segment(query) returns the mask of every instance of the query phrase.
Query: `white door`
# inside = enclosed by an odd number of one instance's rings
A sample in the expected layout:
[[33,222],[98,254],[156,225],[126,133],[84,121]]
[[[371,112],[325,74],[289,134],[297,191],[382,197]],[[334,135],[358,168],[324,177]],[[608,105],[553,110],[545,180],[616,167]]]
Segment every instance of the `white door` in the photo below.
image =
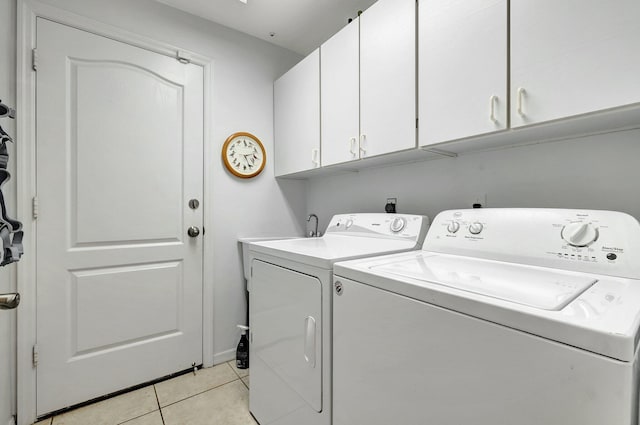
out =
[[361,134],[362,157],[367,157],[416,147],[416,0],[380,0],[360,15],[360,34]]
[[613,2],[594,0],[520,0],[511,2],[510,10],[511,54],[511,117],[512,127],[547,121],[634,103],[640,102],[640,26],[637,21],[640,16],[640,2],[636,0],[620,0]]
[[37,27],[38,68],[37,75],[37,191],[41,210],[37,222],[37,334],[39,357],[37,372],[37,414],[41,415],[200,364],[202,360],[202,239],[187,236],[187,228],[202,225],[202,208],[192,210],[187,206],[190,199],[203,199],[203,70],[200,66],[180,64],[176,59],[38,18]]
[[276,177],[320,167],[320,56],[319,49],[317,49],[274,82],[275,171]]
[[506,0],[421,0],[419,9],[419,145],[428,145],[492,132],[507,128],[507,58],[508,12]]
[[322,165],[325,166],[354,160],[359,158],[359,19],[357,18],[321,46],[321,123]]

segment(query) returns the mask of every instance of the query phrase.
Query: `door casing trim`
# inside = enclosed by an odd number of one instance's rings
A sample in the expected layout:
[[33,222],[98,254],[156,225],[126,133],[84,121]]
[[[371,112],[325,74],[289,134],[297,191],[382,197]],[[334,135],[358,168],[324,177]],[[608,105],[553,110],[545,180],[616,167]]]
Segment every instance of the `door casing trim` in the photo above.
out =
[[17,425],[29,425],[36,421],[36,370],[32,364],[32,350],[37,341],[36,328],[36,264],[35,251],[37,223],[32,217],[32,200],[36,195],[36,102],[35,94],[36,74],[32,69],[32,49],[36,47],[36,18],[42,18],[174,58],[180,53],[181,57],[187,57],[192,63],[203,67],[204,86],[203,171],[203,224],[208,233],[203,239],[203,363],[206,368],[214,365],[214,283],[213,262],[204,260],[214,258],[213,229],[213,217],[208,207],[213,205],[212,162],[208,158],[215,158],[212,141],[213,60],[207,57],[176,46],[143,36],[34,0],[17,0],[17,68],[16,107],[18,114],[16,121],[16,145],[17,217],[23,222],[25,255],[17,265],[17,288],[22,296],[21,305],[17,312]]

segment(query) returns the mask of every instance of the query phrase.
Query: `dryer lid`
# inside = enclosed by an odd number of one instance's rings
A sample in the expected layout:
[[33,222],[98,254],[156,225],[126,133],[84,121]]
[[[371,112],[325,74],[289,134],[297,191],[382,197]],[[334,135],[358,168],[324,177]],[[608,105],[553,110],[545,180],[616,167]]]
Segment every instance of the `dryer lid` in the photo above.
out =
[[457,289],[545,310],[560,310],[598,281],[586,276],[568,272],[473,258],[433,254],[429,256],[425,255],[415,256],[407,260],[371,266],[371,270],[438,284]]

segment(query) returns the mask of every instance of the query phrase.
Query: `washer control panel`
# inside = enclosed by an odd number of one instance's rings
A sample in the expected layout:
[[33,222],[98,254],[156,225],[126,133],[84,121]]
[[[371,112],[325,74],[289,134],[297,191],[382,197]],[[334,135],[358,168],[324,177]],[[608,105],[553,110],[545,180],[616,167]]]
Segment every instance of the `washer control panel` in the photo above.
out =
[[444,211],[435,218],[424,243],[424,250],[543,266],[632,278],[640,278],[640,263],[637,259],[640,254],[640,225],[636,219],[624,213],[607,211],[555,209],[472,209]]
[[422,240],[428,229],[429,225],[429,220],[426,216],[402,214],[394,214],[361,213],[357,214],[345,214],[335,215],[332,219],[327,229],[326,234],[344,234],[356,236],[368,236],[397,238],[415,240]]

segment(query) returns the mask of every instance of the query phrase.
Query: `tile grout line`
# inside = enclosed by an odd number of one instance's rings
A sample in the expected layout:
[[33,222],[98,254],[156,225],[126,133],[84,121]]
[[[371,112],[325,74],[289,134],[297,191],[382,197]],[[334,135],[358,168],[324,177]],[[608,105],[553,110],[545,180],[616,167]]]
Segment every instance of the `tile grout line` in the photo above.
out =
[[161,420],[163,425],[166,425],[164,419],[163,415],[162,408],[160,405],[159,399],[156,388],[155,383],[153,386],[158,406],[159,411],[161,416]]
[[239,380],[242,382],[241,378],[237,378],[232,380],[208,389],[197,393],[183,399],[173,402],[161,407],[160,410],[162,410],[162,408],[166,408],[189,399],[192,398],[221,387],[235,382]]
[[234,360],[226,362],[225,362],[234,372],[238,377],[238,378],[242,380],[244,378],[248,376],[250,375],[248,374],[245,376],[240,376],[240,375],[237,371],[230,363],[234,362],[232,361]]

